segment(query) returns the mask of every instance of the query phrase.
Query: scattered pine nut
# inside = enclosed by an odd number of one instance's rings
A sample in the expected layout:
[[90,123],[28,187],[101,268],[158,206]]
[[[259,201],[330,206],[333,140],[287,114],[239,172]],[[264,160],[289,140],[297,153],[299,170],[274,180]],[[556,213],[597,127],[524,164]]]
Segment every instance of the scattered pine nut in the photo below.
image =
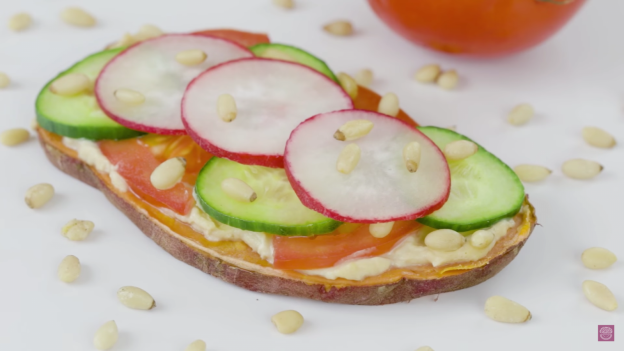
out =
[[36,131],[39,127],[39,125],[37,120],[36,118],[32,120],[30,125],[31,129],[32,129]]
[[358,71],[355,76],[355,81],[360,85],[366,87],[370,86],[374,78],[372,70],[368,69],[363,69],[359,71]]
[[421,346],[423,347],[419,347],[416,351],[434,351],[431,347],[427,346]]
[[490,318],[496,321],[506,323],[524,323],[532,318],[530,311],[523,306],[515,302],[501,296],[492,296],[485,302],[485,314]]
[[445,128],[446,129],[453,131],[457,131],[457,127],[456,125],[452,125]]
[[70,7],[63,10],[60,15],[62,20],[68,24],[80,27],[93,27],[96,23],[96,19],[91,15],[82,9],[75,7]]
[[616,298],[608,287],[598,282],[590,280],[585,280],[582,285],[583,291],[584,294],[589,301],[597,307],[607,311],[611,311],[616,310],[618,306]]
[[361,149],[357,144],[351,143],[344,147],[339,156],[336,164],[336,168],[340,173],[347,174],[351,173],[356,166],[359,162],[361,154]]
[[386,93],[381,99],[378,106],[378,112],[384,114],[394,117],[396,117],[400,110],[398,97],[393,93]]
[[0,89],[6,88],[6,87],[10,85],[11,81],[7,74],[2,72],[0,72]]
[[370,224],[369,227],[369,231],[372,236],[376,238],[383,238],[387,236],[392,230],[394,225],[394,222],[387,222],[383,223],[378,223]]
[[369,132],[373,129],[374,125],[373,123],[367,120],[352,120],[342,125],[334,134],[334,139],[341,141],[349,141],[358,139],[363,137],[369,134]]
[[81,241],[87,238],[94,228],[94,222],[86,220],[81,220],[73,219],[63,226],[61,231],[62,235],[70,240],[75,241]]
[[13,128],[15,129],[4,130],[0,135],[0,143],[6,146],[15,146],[25,142],[30,138],[30,134],[27,129],[21,128]]
[[61,262],[58,268],[57,275],[60,280],[66,283],[70,283],[76,280],[79,276],[81,272],[81,265],[79,260],[76,256],[68,255]]
[[358,93],[358,86],[355,80],[349,75],[343,72],[339,72],[341,73],[338,73],[337,77],[341,86],[347,93],[351,98],[353,100],[357,99]]
[[39,208],[46,204],[50,200],[51,200],[55,193],[54,188],[52,185],[46,183],[42,183],[33,186],[27,190],[25,197],[25,201],[28,206],[33,209]]
[[493,233],[489,231],[485,230],[478,230],[472,234],[469,241],[471,245],[475,248],[480,249],[487,247],[492,243],[495,238]]
[[134,309],[145,310],[150,310],[156,306],[155,302],[152,296],[148,293],[142,289],[136,287],[130,286],[124,286],[117,291],[117,295],[118,299],[121,303],[127,307]]
[[416,172],[419,168],[421,156],[421,146],[418,142],[414,141],[407,144],[403,149],[403,159],[406,167],[409,172],[412,173]]
[[459,77],[456,71],[457,70],[450,70],[440,74],[440,75],[437,79],[437,85],[446,90],[451,90],[456,88],[459,82]]
[[603,148],[613,148],[616,144],[616,140],[611,134],[604,130],[596,127],[584,127],[582,131],[582,135],[584,140],[589,144],[596,147]]
[[237,116],[237,106],[235,101],[232,95],[228,94],[222,94],[218,97],[217,104],[217,112],[219,116],[222,120],[226,122],[230,122],[234,120]]
[[510,124],[517,126],[523,125],[530,121],[534,117],[535,113],[534,108],[530,104],[524,103],[516,106],[509,112],[507,119]]
[[192,50],[187,50],[179,52],[175,57],[176,61],[183,65],[188,66],[194,66],[198,65],[202,63],[207,59],[207,55],[204,51],[196,49],[190,49]]
[[139,41],[131,34],[129,33],[124,33],[124,34],[121,39],[117,42],[110,46],[111,50],[113,48],[118,48],[130,46],[134,44]]
[[185,348],[185,351],[205,351],[206,349],[206,343],[202,340],[198,340],[200,339],[196,340],[190,344]]
[[513,171],[517,174],[521,181],[526,182],[537,182],[542,180],[548,177],[552,172],[551,170],[547,168],[542,166],[526,164],[515,166]]
[[280,333],[285,334],[290,334],[296,332],[302,325],[304,321],[303,316],[299,312],[292,310],[288,310],[277,313],[271,319],[274,324],[277,328]]
[[239,201],[248,202],[252,202],[257,199],[257,195],[253,189],[249,185],[243,181],[237,178],[227,178],[222,181],[221,185],[221,189],[229,196]]
[[152,173],[150,177],[151,184],[158,190],[165,190],[173,188],[178,182],[180,182],[185,173],[186,161],[183,157],[174,157],[176,158],[171,158],[160,164]]
[[447,159],[455,161],[462,160],[471,156],[475,154],[478,150],[478,146],[473,142],[466,140],[458,140],[450,143],[446,145],[443,151]]
[[582,159],[573,159],[565,162],[562,166],[562,172],[567,176],[574,179],[586,180],[594,177],[601,173],[603,169],[603,166],[596,162],[588,160]]
[[429,64],[422,67],[415,73],[414,78],[417,81],[423,83],[432,83],[437,80],[441,73],[441,67],[437,64]]
[[145,96],[141,93],[133,90],[127,89],[118,89],[114,91],[114,95],[117,100],[125,104],[130,105],[134,105],[134,106],[143,104],[145,101]]
[[585,250],[582,254],[581,258],[583,263],[587,268],[594,269],[605,269],[609,267],[617,261],[616,255],[610,251],[604,248],[597,247],[593,247]]
[[85,74],[79,73],[71,73],[63,76],[57,79],[49,86],[49,90],[54,94],[64,96],[72,96],[86,91],[90,88],[91,84],[90,80]]
[[32,17],[27,13],[18,13],[9,18],[8,28],[14,31],[21,31],[26,29],[31,26],[32,22]]
[[112,348],[116,343],[118,339],[118,329],[115,321],[112,320],[105,323],[96,331],[93,342],[96,349],[101,350],[107,350]]
[[457,232],[453,230],[447,229],[440,229],[432,232],[428,234],[425,238],[425,245],[429,248],[440,251],[454,251],[462,247],[466,240],[464,236]]
[[134,36],[134,37],[137,41],[141,41],[161,36],[165,33],[162,30],[156,26],[150,24],[146,24],[146,25],[141,26],[138,32]]
[[272,0],[273,4],[279,7],[290,9],[294,7],[294,1],[292,0]]
[[323,29],[330,34],[338,36],[348,36],[353,34],[353,29],[352,24],[348,21],[343,20],[339,20],[325,25]]

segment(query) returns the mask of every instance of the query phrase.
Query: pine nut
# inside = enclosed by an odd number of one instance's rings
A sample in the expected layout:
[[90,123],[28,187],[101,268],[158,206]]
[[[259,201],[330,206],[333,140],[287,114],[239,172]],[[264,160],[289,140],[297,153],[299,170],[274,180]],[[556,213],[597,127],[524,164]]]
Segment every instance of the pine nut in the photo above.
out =
[[9,18],[8,28],[14,31],[19,31],[29,28],[32,23],[32,17],[27,13],[18,13]]
[[349,141],[358,139],[367,135],[371,131],[375,124],[367,120],[352,120],[342,125],[334,134],[334,139],[342,141]]
[[470,236],[470,243],[474,248],[481,249],[489,246],[493,241],[495,237],[493,233],[489,231],[485,230],[478,230]]
[[458,140],[450,143],[446,145],[444,149],[444,153],[447,159],[456,161],[458,160],[462,160],[475,154],[478,150],[478,146],[473,142],[466,140]]
[[366,87],[370,86],[374,78],[374,76],[372,70],[368,69],[363,69],[359,71],[358,71],[355,76],[355,81],[360,85]]
[[456,125],[452,125],[445,128],[452,131],[457,131],[457,127]]
[[105,323],[96,331],[93,342],[96,349],[101,350],[107,350],[112,348],[116,343],[118,339],[118,329],[115,321],[112,320]]
[[594,269],[605,269],[609,267],[617,261],[616,255],[610,251],[604,248],[597,247],[593,247],[585,250],[582,254],[581,258],[583,263],[587,268]]
[[36,131],[39,127],[39,125],[37,120],[36,118],[32,120],[30,125],[31,129],[32,129]]
[[598,282],[590,280],[585,280],[582,285],[583,291],[584,294],[589,301],[597,307],[607,311],[611,311],[616,310],[618,306],[616,298],[608,287]]
[[344,174],[350,174],[357,165],[360,159],[361,153],[360,147],[356,144],[352,143],[344,147],[339,156],[336,165],[336,169],[340,172]]
[[174,157],[176,158],[171,158],[160,164],[152,173],[150,177],[151,184],[158,190],[165,190],[173,188],[178,182],[180,182],[185,173],[186,161],[183,157]]
[[292,310],[288,310],[277,313],[271,319],[274,324],[277,328],[280,333],[285,334],[290,334],[296,332],[302,325],[304,321],[303,316],[299,312]]
[[64,282],[69,283],[73,282],[79,277],[81,270],[81,265],[79,260],[76,256],[68,255],[61,262],[58,268],[57,274],[59,279]]
[[141,93],[133,90],[127,89],[119,89],[114,91],[114,95],[117,100],[128,105],[142,105],[145,101],[145,96]]
[[204,51],[196,49],[190,49],[192,50],[187,50],[179,52],[175,57],[178,62],[183,65],[188,66],[194,66],[198,65],[202,63],[207,59],[207,55]]
[[451,90],[456,88],[459,82],[459,77],[456,71],[454,70],[450,70],[441,74],[437,79],[437,85],[446,90]]
[[372,236],[376,238],[383,238],[387,236],[392,230],[394,225],[394,222],[387,222],[383,223],[378,223],[370,224],[369,227],[369,231]]
[[407,144],[403,149],[403,159],[406,167],[409,172],[412,173],[416,172],[419,168],[421,156],[421,146],[418,142],[414,141]]
[[261,57],[266,58],[292,62],[298,62],[295,58],[281,50],[276,49],[272,48],[267,48],[266,50],[262,52]]
[[613,148],[616,144],[616,140],[611,134],[604,130],[596,127],[584,127],[582,131],[582,135],[584,140],[589,144],[596,147],[603,148]]
[[414,78],[417,81],[423,83],[432,83],[437,80],[441,73],[441,67],[437,64],[429,64],[422,67],[415,73]]
[[93,27],[96,23],[96,19],[91,15],[82,9],[75,7],[71,7],[64,9],[61,13],[61,19],[65,22],[71,25],[82,27]]
[[71,73],[61,77],[57,79],[49,86],[49,90],[54,94],[64,96],[71,96],[79,94],[84,92],[90,88],[91,82],[89,78],[85,74],[79,73]]
[[2,72],[0,72],[0,89],[2,89],[7,87],[10,85],[11,81],[7,74]]
[[576,179],[585,180],[590,179],[598,175],[603,170],[603,166],[596,162],[588,160],[582,159],[573,159],[565,162],[562,166],[562,172],[567,176],[571,178]]
[[134,38],[138,41],[141,41],[161,36],[164,34],[162,30],[156,26],[150,24],[146,24],[146,25],[141,26],[139,30],[135,36],[134,34]]
[[510,124],[517,126],[523,125],[530,121],[534,117],[535,113],[534,108],[530,104],[524,103],[516,106],[509,112],[507,119]]
[[237,106],[235,100],[232,95],[228,94],[222,94],[218,97],[217,104],[217,112],[219,116],[222,120],[226,122],[230,122],[234,120],[237,116]]
[[200,339],[196,340],[190,344],[185,348],[185,351],[205,351],[206,349],[206,343],[202,340],[198,340]]
[[94,228],[94,224],[92,221],[82,220],[73,219],[64,226],[61,231],[62,235],[70,240],[75,241],[81,241],[87,238]]
[[139,41],[134,37],[134,36],[129,33],[124,33],[124,34],[120,40],[114,44],[109,47],[112,48],[120,48],[130,46],[134,44]]
[[421,346],[423,347],[419,347],[416,351],[434,351],[431,347],[427,346]]
[[0,141],[3,145],[8,146],[15,146],[27,141],[30,137],[30,133],[26,129],[22,128],[15,128],[4,131],[0,134]]
[[118,290],[117,295],[118,299],[121,303],[127,307],[134,309],[145,310],[150,310],[156,306],[155,302],[151,295],[142,289],[137,287],[129,286],[124,286]]
[[464,236],[457,232],[453,230],[447,229],[440,229],[432,232],[427,235],[425,239],[425,245],[429,248],[434,250],[445,251],[454,251],[462,247],[466,240]]
[[41,183],[33,186],[27,190],[25,197],[25,201],[28,206],[33,209],[36,209],[41,207],[51,200],[55,192],[53,186],[49,184],[45,183]]
[[378,112],[384,114],[394,117],[396,117],[400,110],[398,97],[393,93],[386,93],[381,99],[378,106]]
[[356,99],[358,95],[358,86],[356,82],[352,77],[347,74],[343,72],[339,72],[341,73],[338,73],[337,77],[341,86],[345,91],[350,96],[352,100]]
[[551,170],[547,168],[542,166],[526,164],[515,166],[513,171],[517,174],[521,181],[526,182],[537,182],[542,180],[548,177],[552,172]]
[[524,323],[532,318],[530,311],[523,306],[515,302],[501,296],[492,296],[485,302],[485,314],[490,318],[496,321],[506,323]]
[[273,4],[279,7],[290,9],[294,7],[294,1],[292,0],[272,0]]
[[338,36],[348,36],[353,34],[353,29],[352,24],[348,21],[343,20],[339,20],[325,25],[323,29],[330,34]]
[[229,196],[239,201],[248,202],[252,202],[257,199],[257,195],[253,189],[249,185],[243,181],[237,178],[227,178],[222,181],[221,185],[221,189]]

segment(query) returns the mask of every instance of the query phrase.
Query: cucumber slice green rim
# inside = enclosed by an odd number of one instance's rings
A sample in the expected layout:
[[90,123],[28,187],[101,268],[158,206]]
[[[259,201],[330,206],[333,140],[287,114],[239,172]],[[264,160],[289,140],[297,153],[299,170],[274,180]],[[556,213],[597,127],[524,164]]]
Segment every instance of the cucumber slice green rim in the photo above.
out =
[[[299,199],[292,188],[283,169],[244,165],[225,159],[213,157],[200,172],[196,181],[195,192],[197,200],[203,210],[218,221],[236,228],[257,232],[263,232],[286,236],[310,236],[330,233],[343,223],[326,217],[304,206]],[[221,188],[221,182],[227,178],[237,178],[242,180],[252,187],[256,192],[258,197],[254,202],[247,203],[236,200],[228,196]]]
[[64,136],[72,138],[84,138],[92,140],[112,139],[117,140],[135,137],[145,134],[125,127],[110,119],[100,108],[93,93],[84,93],[69,97],[52,94],[49,89],[50,84],[60,77],[72,73],[82,73],[86,75],[94,82],[104,65],[125,48],[117,49],[107,50],[90,55],[60,74],[45,85],[38,95],[35,106],[38,124],[45,130]]
[[[425,217],[416,220],[422,224],[439,229],[450,229],[461,232],[473,230],[490,226],[502,219],[510,217],[519,212],[522,206],[525,196],[523,184],[512,169],[495,156],[479,145],[477,153],[464,160],[456,161],[449,161],[449,167],[451,171],[451,192],[448,200],[441,209]],[[448,143],[458,140],[472,140],[462,135],[448,129],[433,127],[416,127],[426,135],[442,150]]]
[[249,49],[258,57],[284,60],[287,61],[293,61],[312,68],[325,75],[336,82],[338,82],[338,79],[332,71],[324,61],[304,50],[293,46],[283,44],[271,43],[261,43],[250,47]]

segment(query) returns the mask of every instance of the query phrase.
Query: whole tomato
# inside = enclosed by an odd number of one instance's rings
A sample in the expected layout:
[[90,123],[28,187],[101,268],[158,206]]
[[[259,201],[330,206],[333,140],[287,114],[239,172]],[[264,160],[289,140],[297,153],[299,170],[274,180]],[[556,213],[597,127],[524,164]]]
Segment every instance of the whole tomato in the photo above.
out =
[[521,51],[537,45],[552,35],[574,15],[586,0],[368,0],[372,8],[382,20],[396,32],[415,43],[432,49],[448,53],[484,57],[501,56]]

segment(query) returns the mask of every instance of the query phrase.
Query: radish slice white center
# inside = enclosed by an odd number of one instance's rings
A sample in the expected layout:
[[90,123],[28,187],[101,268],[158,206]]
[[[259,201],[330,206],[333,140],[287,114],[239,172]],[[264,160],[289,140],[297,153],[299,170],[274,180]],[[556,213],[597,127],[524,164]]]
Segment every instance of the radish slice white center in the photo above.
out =
[[[125,50],[106,65],[97,80],[95,91],[100,105],[106,114],[121,124],[136,130],[161,134],[184,134],[185,130],[181,120],[180,105],[183,94],[189,82],[206,69],[226,61],[254,56],[249,50],[235,43],[219,38],[188,34],[172,34],[141,42]],[[176,54],[188,50],[200,50],[207,54],[207,59],[202,63],[192,66],[186,66],[176,60]],[[129,89],[140,93],[146,98],[142,104],[136,105],[125,103],[115,97],[114,92],[119,89]]]
[[[441,207],[448,197],[450,186],[450,173],[446,159],[434,143],[416,129],[393,117],[363,110],[346,110],[322,114],[311,118],[302,123],[294,130],[287,143],[285,157],[285,167],[292,185],[304,205],[322,214],[340,221],[372,223],[419,218]],[[375,125],[369,134],[359,139],[347,142],[336,140],[333,136],[335,131],[347,122],[354,120],[369,120]],[[336,163],[343,148],[350,143],[355,143],[361,148],[361,157],[356,167],[348,174],[337,172]],[[403,147],[416,140],[421,146],[421,158],[418,170],[412,174],[408,171],[403,158]]]
[[[302,121],[319,113],[343,109],[352,108],[352,102],[348,95],[334,82],[324,75],[305,66],[295,63],[273,60],[254,58],[229,62],[207,70],[190,83],[183,99],[182,108],[183,119],[189,134],[202,147],[215,155],[246,164],[253,164],[271,167],[279,167],[283,165],[283,155],[285,144],[292,130]],[[217,100],[221,94],[229,94],[233,96],[237,109],[236,118],[230,122],[222,121],[217,112]]]

